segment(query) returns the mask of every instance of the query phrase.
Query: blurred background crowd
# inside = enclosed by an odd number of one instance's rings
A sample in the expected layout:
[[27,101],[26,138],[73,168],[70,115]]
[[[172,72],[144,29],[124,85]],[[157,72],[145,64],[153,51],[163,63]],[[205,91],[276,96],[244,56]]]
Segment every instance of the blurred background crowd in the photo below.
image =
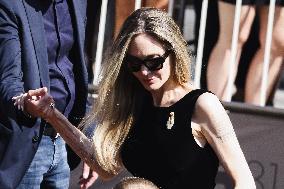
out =
[[[270,68],[268,74],[265,104],[261,104],[259,100],[260,83],[262,75],[261,71],[263,63],[268,14],[269,2],[243,1],[240,18],[239,35],[237,42],[237,52],[233,74],[234,84],[232,94],[232,98],[228,100],[225,99],[228,82],[228,75],[227,71],[230,63],[230,56],[234,19],[236,1],[229,2],[220,0],[209,0],[208,5],[204,43],[203,47],[200,86],[208,89],[215,93],[222,100],[229,101],[245,102],[256,105],[263,105],[283,108],[283,91],[284,87],[283,76],[283,56],[284,50],[283,46],[284,42],[284,37],[279,34],[284,30],[283,21],[284,17],[281,3],[276,2],[272,37],[272,41],[270,53]],[[194,62],[197,52],[200,22],[202,5],[203,1],[197,0],[142,0],[140,2],[142,7],[157,7],[169,12],[180,27],[183,34],[188,43],[189,50],[192,52]],[[124,20],[135,8],[137,1],[113,0],[108,0],[104,36],[103,52],[105,52],[117,35]],[[86,43],[88,58],[88,63],[90,90],[93,94],[95,87],[91,84],[95,83],[93,75],[97,46],[101,11],[102,1],[89,1],[88,8],[88,15]],[[192,73],[194,77],[194,66]]]

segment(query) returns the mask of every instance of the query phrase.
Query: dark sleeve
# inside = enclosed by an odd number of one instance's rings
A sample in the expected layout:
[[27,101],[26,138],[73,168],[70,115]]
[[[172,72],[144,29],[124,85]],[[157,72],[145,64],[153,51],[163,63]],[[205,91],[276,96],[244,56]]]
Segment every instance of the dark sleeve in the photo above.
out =
[[24,92],[23,81],[22,83],[23,72],[21,66],[21,46],[20,39],[19,30],[16,17],[12,10],[12,8],[7,5],[6,1],[1,1],[0,4],[0,109],[2,113],[9,117],[15,118],[16,116],[20,116],[25,117],[22,113],[15,108],[12,101],[12,97]]

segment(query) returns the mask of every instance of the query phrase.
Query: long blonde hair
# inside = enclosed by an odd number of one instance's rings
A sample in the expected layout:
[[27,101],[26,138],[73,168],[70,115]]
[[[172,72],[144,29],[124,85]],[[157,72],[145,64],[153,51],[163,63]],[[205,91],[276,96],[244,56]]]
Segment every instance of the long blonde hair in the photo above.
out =
[[97,126],[93,138],[96,158],[100,166],[109,173],[115,175],[120,171],[122,164],[120,158],[120,149],[131,127],[135,120],[135,116],[140,106],[139,102],[142,102],[144,97],[147,92],[127,69],[123,61],[124,57],[127,52],[130,43],[133,36],[142,33],[146,33],[155,37],[162,43],[172,49],[174,53],[173,76],[177,83],[183,85],[189,82],[190,78],[189,69],[190,71],[190,57],[187,49],[187,45],[178,27],[173,20],[166,12],[153,8],[143,8],[135,11],[128,17],[124,23],[118,36],[112,46],[104,61],[104,69],[102,70],[101,81],[99,86],[98,97],[95,101],[92,113],[86,120],[84,124],[88,126],[90,122],[95,122]]

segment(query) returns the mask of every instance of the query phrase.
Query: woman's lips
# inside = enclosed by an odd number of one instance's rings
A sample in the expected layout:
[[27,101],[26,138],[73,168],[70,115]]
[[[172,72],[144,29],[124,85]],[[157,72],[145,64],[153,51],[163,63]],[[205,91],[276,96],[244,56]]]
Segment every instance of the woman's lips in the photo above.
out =
[[154,78],[147,78],[143,80],[145,81],[144,82],[147,84],[153,84],[154,82]]

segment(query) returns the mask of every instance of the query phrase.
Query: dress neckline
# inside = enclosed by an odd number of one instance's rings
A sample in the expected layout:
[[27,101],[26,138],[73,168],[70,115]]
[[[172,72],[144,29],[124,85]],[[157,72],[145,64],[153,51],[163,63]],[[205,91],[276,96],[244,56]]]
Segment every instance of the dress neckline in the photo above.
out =
[[151,105],[154,109],[160,110],[158,109],[163,110],[164,110],[175,107],[176,106],[182,102],[188,97],[186,96],[191,96],[194,92],[195,91],[200,90],[198,89],[192,89],[192,90],[185,94],[184,96],[174,103],[172,105],[164,107],[165,106],[155,106],[153,102],[153,98],[152,100]]

